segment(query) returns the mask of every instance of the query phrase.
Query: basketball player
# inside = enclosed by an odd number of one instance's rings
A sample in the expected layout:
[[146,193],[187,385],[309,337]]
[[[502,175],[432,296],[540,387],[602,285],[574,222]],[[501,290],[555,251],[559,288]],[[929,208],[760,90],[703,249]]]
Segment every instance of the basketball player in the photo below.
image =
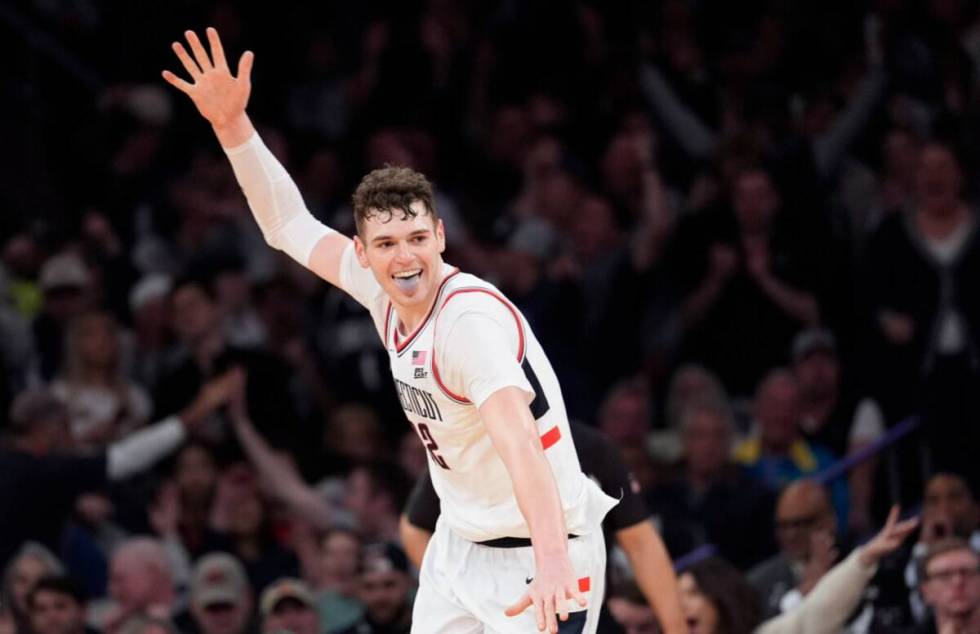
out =
[[207,29],[210,55],[194,32],[185,32],[190,52],[177,42],[172,46],[191,81],[164,70],[163,78],[190,97],[202,116],[209,121],[229,160],[267,242],[352,296],[369,310],[386,349],[402,406],[428,452],[432,481],[442,503],[442,514],[424,558],[413,616],[413,633],[516,632],[595,632],[604,583],[605,551],[600,523],[616,502],[582,473],[571,438],[558,382],[547,358],[523,316],[489,283],[444,264],[445,234],[432,201],[431,185],[422,175],[407,168],[383,168],[365,175],[355,192],[353,202],[357,234],[352,240],[319,223],[308,211],[292,179],[260,140],[246,113],[254,54],[244,52],[233,77],[215,29]]

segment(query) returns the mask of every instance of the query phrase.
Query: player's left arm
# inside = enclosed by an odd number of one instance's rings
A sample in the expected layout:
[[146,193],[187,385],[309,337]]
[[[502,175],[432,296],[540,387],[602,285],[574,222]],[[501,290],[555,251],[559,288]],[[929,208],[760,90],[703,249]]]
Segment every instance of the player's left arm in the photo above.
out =
[[563,621],[568,618],[568,597],[586,605],[567,552],[567,530],[557,484],[543,449],[535,420],[529,406],[536,395],[522,368],[524,326],[508,303],[490,293],[473,292],[447,303],[436,323],[436,353],[432,362],[439,364],[449,385],[478,407],[483,424],[511,479],[518,505],[528,525],[535,559],[535,574],[524,595],[505,611],[508,616],[516,616],[530,607],[534,608],[539,629],[557,633],[556,613]]
[[567,598],[576,599],[582,607],[587,603],[578,588],[577,577],[568,555],[567,532],[559,493],[550,464],[545,456],[535,422],[528,405],[527,393],[512,385],[495,391],[478,409],[491,439],[511,478],[519,507],[529,526],[535,563],[535,575],[524,596],[507,609],[507,615],[514,616],[534,606],[539,631],[557,632],[556,613],[563,621],[568,618]]
[[615,538],[628,557],[638,586],[649,604],[653,607],[665,634],[685,634],[687,630],[686,621],[681,610],[680,599],[676,577],[669,556],[661,539],[651,521],[645,520],[619,530],[615,534]]

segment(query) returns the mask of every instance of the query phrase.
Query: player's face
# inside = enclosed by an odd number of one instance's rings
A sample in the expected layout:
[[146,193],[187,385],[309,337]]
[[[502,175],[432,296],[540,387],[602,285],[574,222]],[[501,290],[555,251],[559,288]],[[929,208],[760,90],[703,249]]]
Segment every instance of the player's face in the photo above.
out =
[[414,217],[403,218],[397,211],[390,219],[385,215],[374,215],[363,222],[363,234],[355,238],[356,250],[361,266],[370,267],[379,284],[397,306],[427,308],[442,278],[442,253],[445,249],[444,227],[441,220],[434,221],[421,202],[416,201],[410,206],[416,213]]

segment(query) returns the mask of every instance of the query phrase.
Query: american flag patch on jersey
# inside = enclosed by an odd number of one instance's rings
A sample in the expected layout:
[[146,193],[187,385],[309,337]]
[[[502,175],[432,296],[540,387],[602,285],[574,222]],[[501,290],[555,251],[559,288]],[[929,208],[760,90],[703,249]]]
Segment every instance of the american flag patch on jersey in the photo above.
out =
[[427,351],[412,351],[412,365],[421,366],[425,365],[427,357]]

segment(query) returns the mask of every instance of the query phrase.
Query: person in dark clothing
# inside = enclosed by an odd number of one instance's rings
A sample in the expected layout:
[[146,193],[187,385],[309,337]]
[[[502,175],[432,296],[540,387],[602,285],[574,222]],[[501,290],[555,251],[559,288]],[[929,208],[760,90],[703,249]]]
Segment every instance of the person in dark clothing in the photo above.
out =
[[674,264],[683,296],[681,315],[685,331],[683,355],[714,370],[734,393],[747,395],[767,370],[783,362],[792,337],[802,326],[815,324],[819,317],[818,297],[821,279],[813,249],[783,209],[780,196],[769,174],[764,169],[755,168],[742,171],[733,179],[732,212],[710,214],[694,218],[680,228],[675,247],[677,258]]
[[28,539],[38,540],[52,549],[57,547],[61,531],[80,494],[129,477],[145,469],[175,449],[198,424],[227,400],[230,387],[229,377],[222,376],[204,385],[194,400],[180,413],[134,433],[93,454],[82,455],[71,453],[67,424],[68,416],[64,405],[43,389],[24,392],[15,399],[10,412],[9,442],[0,449],[0,518],[0,567],[4,566],[20,544]]
[[[210,377],[236,366],[244,368],[248,377],[246,390],[248,411],[258,427],[277,445],[287,447],[302,459],[315,444],[309,429],[302,429],[293,408],[288,383],[290,374],[285,363],[277,357],[260,349],[235,347],[229,343],[224,329],[220,306],[217,301],[214,288],[209,280],[195,277],[189,277],[176,281],[173,292],[175,328],[186,353],[164,371],[154,391],[154,400],[158,416],[167,415],[186,406],[202,383]],[[208,435],[221,438],[221,431],[208,427]]]
[[741,567],[748,567],[769,556],[775,549],[771,525],[776,496],[752,478],[743,467],[732,463],[730,457],[734,431],[730,409],[724,401],[701,399],[688,404],[678,413],[683,455],[683,461],[677,476],[647,492],[646,501],[662,521],[667,548],[676,557],[708,543],[715,545],[723,557]]
[[[637,581],[647,601],[655,610],[666,633],[685,632],[686,628],[681,614],[676,579],[664,546],[650,519],[650,512],[640,494],[640,488],[625,467],[619,452],[612,442],[599,432],[585,425],[572,422],[570,428],[583,471],[596,480],[607,494],[620,498],[619,504],[610,511],[603,524],[604,529],[627,554]],[[440,513],[440,503],[427,472],[418,481],[409,499],[401,519],[402,542],[414,564],[418,566]],[[606,544],[610,546],[614,542],[607,537]]]
[[364,550],[358,582],[359,586],[358,594],[364,606],[364,614],[360,620],[349,628],[344,630],[341,634],[408,634],[411,628],[413,595],[410,593],[413,583],[408,571],[409,563],[406,554],[392,543],[370,545]]
[[[980,444],[980,432],[975,424],[980,408],[980,398],[975,387],[980,376],[980,297],[975,291],[980,285],[980,240],[975,211],[962,199],[963,175],[954,152],[948,147],[934,142],[923,147],[916,176],[914,211],[894,214],[884,221],[870,242],[867,253],[864,286],[873,345],[869,352],[868,375],[876,379],[874,388],[890,420],[898,420],[912,412],[923,412],[923,437],[928,452],[926,465],[905,464],[904,473],[945,470],[967,474],[974,488],[980,483],[975,457]],[[921,482],[912,482],[909,490],[921,491]]]

